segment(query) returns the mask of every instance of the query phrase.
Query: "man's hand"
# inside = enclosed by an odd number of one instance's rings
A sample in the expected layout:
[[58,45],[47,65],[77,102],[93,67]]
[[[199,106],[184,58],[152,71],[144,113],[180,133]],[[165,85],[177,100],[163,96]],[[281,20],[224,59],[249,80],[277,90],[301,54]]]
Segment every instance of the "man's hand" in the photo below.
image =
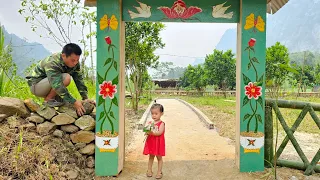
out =
[[79,100],[77,100],[74,104],[74,106],[76,110],[78,115],[80,116],[84,115],[85,111],[85,108],[83,106],[81,101]]

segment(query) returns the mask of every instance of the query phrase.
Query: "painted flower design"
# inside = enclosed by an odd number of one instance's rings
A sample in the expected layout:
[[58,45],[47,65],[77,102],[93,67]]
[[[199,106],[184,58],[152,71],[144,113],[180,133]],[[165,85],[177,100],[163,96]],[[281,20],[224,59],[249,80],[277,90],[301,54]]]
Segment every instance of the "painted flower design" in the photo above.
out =
[[117,93],[117,85],[113,85],[111,81],[106,82],[105,80],[103,83],[99,85],[100,89],[99,91],[99,95],[100,95],[104,98],[102,99],[106,99],[108,96],[111,100],[112,98],[113,100],[115,93]]
[[198,7],[193,6],[187,7],[184,1],[180,0],[176,0],[171,8],[167,7],[158,7],[158,9],[162,11],[169,19],[187,19],[198,13],[202,12],[202,9]]
[[110,45],[112,42],[110,37],[108,36],[104,38],[106,39],[105,40],[108,45]]
[[251,98],[258,99],[262,94],[261,92],[262,88],[261,86],[257,86],[255,85],[251,82],[249,82],[248,85],[245,86],[245,93],[248,98],[249,99],[253,99]]
[[248,43],[249,47],[254,47],[256,42],[256,39],[252,38],[251,38]]

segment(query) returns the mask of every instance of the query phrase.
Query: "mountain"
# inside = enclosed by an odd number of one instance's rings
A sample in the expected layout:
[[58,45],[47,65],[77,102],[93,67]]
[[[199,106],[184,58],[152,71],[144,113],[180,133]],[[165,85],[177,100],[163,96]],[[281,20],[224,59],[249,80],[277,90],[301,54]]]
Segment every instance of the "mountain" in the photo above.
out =
[[3,31],[5,39],[4,44],[7,45],[11,45],[12,49],[12,54],[13,60],[16,64],[18,68],[17,72],[19,76],[24,76],[24,70],[28,67],[33,63],[45,58],[46,57],[51,54],[51,52],[47,50],[44,46],[38,43],[33,42],[31,43],[17,36],[18,35],[8,33],[4,27],[3,26]]
[[[310,0],[306,1],[296,0],[290,0],[286,5],[279,10],[276,14],[272,15],[268,15],[266,24],[267,30],[267,47],[274,45],[278,41],[283,44],[288,48],[290,52],[296,52],[308,50],[314,52],[320,50],[320,11],[318,10],[320,7],[320,0]],[[236,50],[236,29],[228,29],[222,37],[219,43],[217,44],[216,49],[222,50],[226,50],[231,49],[235,54]]]
[[230,49],[232,49],[233,54],[234,53],[236,52],[237,36],[237,29],[230,29],[226,30],[216,47],[216,49],[226,51]]

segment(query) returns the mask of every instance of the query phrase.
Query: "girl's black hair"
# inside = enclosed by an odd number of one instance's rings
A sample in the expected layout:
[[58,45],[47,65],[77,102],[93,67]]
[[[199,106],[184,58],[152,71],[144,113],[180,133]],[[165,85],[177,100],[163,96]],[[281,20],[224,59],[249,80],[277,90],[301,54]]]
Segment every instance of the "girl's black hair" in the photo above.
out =
[[151,106],[151,110],[154,109],[159,108],[160,112],[163,113],[164,111],[164,107],[162,105],[157,103],[155,99],[154,102],[155,103]]

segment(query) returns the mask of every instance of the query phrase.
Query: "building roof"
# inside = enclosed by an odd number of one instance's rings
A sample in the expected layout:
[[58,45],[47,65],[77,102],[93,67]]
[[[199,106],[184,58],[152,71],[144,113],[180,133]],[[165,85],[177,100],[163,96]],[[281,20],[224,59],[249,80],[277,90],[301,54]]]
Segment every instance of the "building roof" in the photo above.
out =
[[267,13],[272,14],[274,14],[286,4],[289,0],[267,0]]
[[[276,12],[284,6],[289,0],[266,0],[267,4],[267,13],[272,14],[276,13]],[[96,6],[96,1],[98,0],[85,0],[85,6],[93,7]]]

